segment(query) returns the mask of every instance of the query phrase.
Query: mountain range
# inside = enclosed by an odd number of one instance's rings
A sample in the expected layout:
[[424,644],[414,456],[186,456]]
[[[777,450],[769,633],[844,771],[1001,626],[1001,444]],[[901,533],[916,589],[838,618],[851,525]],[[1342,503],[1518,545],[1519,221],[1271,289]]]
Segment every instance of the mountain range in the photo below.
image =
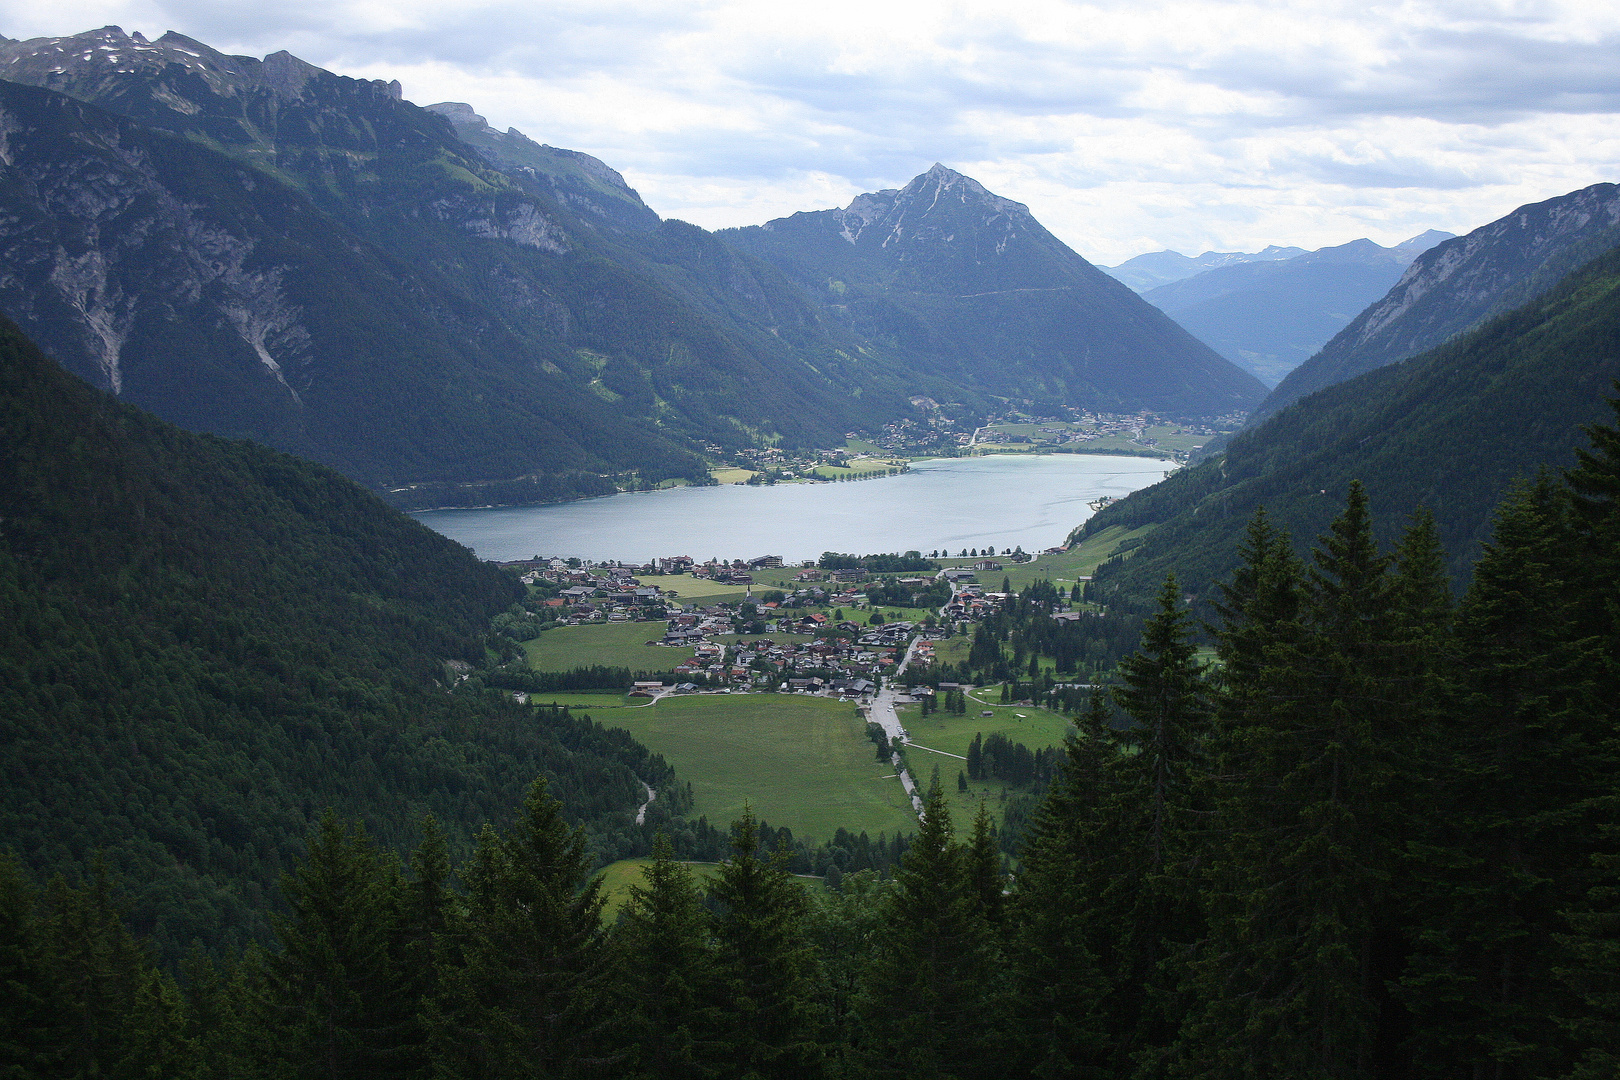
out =
[[940,166],[900,190],[861,196],[849,207],[719,235],[656,215],[612,168],[592,157],[493,129],[466,104],[413,105],[396,85],[336,76],[281,52],[262,59],[226,55],[176,33],[151,41],[111,27],[71,37],[0,42],[1,211],[17,223],[0,242],[0,307],[71,371],[186,427],[264,442],[327,463],[407,506],[536,501],[707,476],[706,459],[746,445],[824,446],[914,412],[919,394],[982,412],[1014,400],[1199,417],[1246,412],[1266,389],[1054,239],[1025,209]]
[[1241,262],[1215,267],[1186,278],[1143,291],[1142,295],[1215,350],[1272,386],[1313,354],[1369,304],[1383,296],[1419,254],[1453,235],[1431,230],[1388,249],[1366,238],[1285,258]]
[[1114,267],[1098,266],[1102,271],[1140,293],[1214,269],[1257,262],[1288,260],[1307,253],[1306,248],[1272,245],[1256,253],[1207,251],[1194,258],[1169,250],[1151,252],[1136,256]]
[[1517,308],[1552,288],[1582,264],[1620,243],[1620,188],[1605,182],[1518,209],[1463,236],[1435,245],[1418,256],[1388,293],[1364,310],[1317,353],[1288,375],[1256,410],[1249,422],[1254,423],[1312,392],[1427,350],[1498,314]]
[[[1620,249],[1612,246],[1525,303],[1417,356],[1383,365],[1309,394],[1231,437],[1223,452],[1108,506],[1076,530],[1076,539],[1099,534],[1113,526],[1142,531],[1139,542],[1097,570],[1091,595],[1126,605],[1145,603],[1172,570],[1188,592],[1203,596],[1237,564],[1245,525],[1262,506],[1274,526],[1287,529],[1300,549],[1328,528],[1352,479],[1364,483],[1377,513],[1380,540],[1390,544],[1421,508],[1433,513],[1454,580],[1463,581],[1490,534],[1493,511],[1513,482],[1532,478],[1538,469],[1571,467],[1585,427],[1608,419],[1605,401],[1620,373]],[[1543,251],[1544,258],[1503,260],[1526,270],[1517,282],[1495,279],[1499,292],[1532,289],[1536,270],[1559,261]],[[1502,243],[1514,235],[1538,247],[1543,235],[1488,227],[1482,232]],[[1470,253],[1467,236],[1442,246]],[[1467,320],[1466,311],[1453,311],[1451,326]]]
[[853,336],[876,342],[922,378],[982,386],[992,394],[1049,402],[1087,402],[1111,412],[1140,408],[1175,414],[1200,409],[1227,412],[1242,408],[1254,381],[1052,236],[1022,204],[995,196],[971,179],[937,164],[903,188],[860,195],[845,208],[803,213],[720,235],[734,245],[770,263],[820,302],[829,322]]

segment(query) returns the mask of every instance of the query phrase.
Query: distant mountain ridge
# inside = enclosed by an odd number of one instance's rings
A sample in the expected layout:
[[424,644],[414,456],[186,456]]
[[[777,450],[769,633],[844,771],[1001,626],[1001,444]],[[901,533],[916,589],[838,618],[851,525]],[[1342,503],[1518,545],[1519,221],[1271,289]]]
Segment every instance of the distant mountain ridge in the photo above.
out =
[[1569,272],[1620,242],[1620,188],[1606,183],[1519,208],[1500,219],[1429,249],[1416,258],[1385,296],[1369,306],[1317,353],[1289,374],[1255,411],[1251,425],[1310,393],[1432,348],[1503,312],[1518,307],[1558,284]]
[[1431,230],[1388,249],[1365,238],[1280,260],[1257,261],[1219,267],[1144,292],[1142,296],[1223,355],[1273,386],[1310,356],[1399,279],[1406,267],[1423,251],[1453,236],[1449,233]]
[[1258,381],[1217,355],[1051,235],[1022,204],[997,196],[967,177],[938,163],[904,187],[862,194],[844,208],[794,214],[760,226],[724,231],[723,238],[773,265],[820,301],[828,319],[856,336],[881,341],[915,371],[941,380],[974,382],[995,394],[1040,401],[1065,401],[1110,410],[1138,407],[1183,414],[1217,415],[1247,409]]
[[1099,269],[1140,293],[1218,268],[1257,262],[1284,261],[1308,253],[1306,248],[1271,245],[1257,253],[1207,251],[1196,257],[1190,257],[1168,249],[1139,255],[1113,267],[1098,265]]

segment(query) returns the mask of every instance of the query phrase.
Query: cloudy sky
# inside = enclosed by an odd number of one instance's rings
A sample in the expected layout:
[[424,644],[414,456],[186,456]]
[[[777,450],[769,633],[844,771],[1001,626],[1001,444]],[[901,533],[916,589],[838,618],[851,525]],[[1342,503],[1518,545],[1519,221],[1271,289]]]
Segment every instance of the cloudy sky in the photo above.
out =
[[0,33],[13,38],[69,34],[113,23],[154,38],[170,28],[228,52],[260,55],[281,49],[343,74],[399,80],[413,102],[468,101],[498,127],[515,126],[536,140],[593,153],[620,170],[658,213],[717,228],[846,203],[858,192],[900,185],[938,160],[1029,206],[1045,225],[1091,260],[1108,265],[1148,250],[1256,250],[1274,242],[1312,248],[1367,236],[1388,245],[1432,227],[1463,233],[1520,205],[1620,177],[1620,4],[1555,0],[1466,0],[1375,4],[1326,0],[1128,0],[965,3],[876,0],[651,0],[235,0],[0,0]]

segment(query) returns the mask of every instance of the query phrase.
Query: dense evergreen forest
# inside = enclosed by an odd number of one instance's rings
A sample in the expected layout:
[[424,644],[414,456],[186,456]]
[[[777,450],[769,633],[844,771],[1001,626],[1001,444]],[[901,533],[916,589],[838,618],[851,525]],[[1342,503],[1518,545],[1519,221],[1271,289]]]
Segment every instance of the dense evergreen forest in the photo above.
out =
[[281,883],[286,903],[271,946],[220,966],[195,953],[173,978],[130,936],[102,871],[34,887],[11,860],[0,865],[0,966],[11,990],[0,1007],[11,1076],[861,1077],[1518,1078],[1597,1080],[1620,1068],[1620,860],[1617,704],[1620,700],[1620,429],[1597,426],[1575,469],[1519,486],[1501,505],[1466,594],[1454,599],[1432,517],[1419,515],[1390,549],[1378,546],[1368,494],[1358,482],[1306,562],[1260,509],[1247,526],[1241,564],[1219,588],[1216,663],[1200,664],[1183,591],[1170,576],[1114,689],[1093,697],[1008,877],[986,813],[958,840],[936,783],[918,833],[892,874],[853,873],[822,891],[795,882],[749,816],[733,825],[730,857],[703,890],[665,844],[623,913],[608,921],[583,830],[571,827],[542,779],[509,826],[485,828],[458,865],[432,820],[404,863],[339,814],[322,817]]
[[0,327],[0,612],[0,845],[12,847],[30,872],[88,880],[99,857],[107,883],[127,897],[131,926],[173,960],[195,939],[223,950],[268,940],[278,876],[299,861],[304,836],[327,807],[365,823],[378,842],[398,851],[414,841],[420,816],[435,814],[452,851],[466,851],[482,823],[508,819],[536,774],[547,774],[574,822],[587,826],[593,857],[612,858],[648,850],[651,827],[679,808],[678,799],[660,800],[645,828],[632,825],[647,783],[672,791],[669,767],[628,737],[557,710],[529,710],[480,687],[491,621],[524,593],[521,584],[326,469],[257,446],[184,432],[82,384],[6,324]]

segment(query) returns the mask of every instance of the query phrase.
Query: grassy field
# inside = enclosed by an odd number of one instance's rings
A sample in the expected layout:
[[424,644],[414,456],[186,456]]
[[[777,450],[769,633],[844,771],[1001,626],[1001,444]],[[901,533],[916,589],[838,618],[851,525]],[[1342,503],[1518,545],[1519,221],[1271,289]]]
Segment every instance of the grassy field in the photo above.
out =
[[722,829],[741,815],[746,804],[774,827],[788,826],[797,837],[827,841],[839,826],[867,833],[913,831],[917,824],[897,779],[888,778],[891,768],[877,760],[862,719],[851,705],[803,696],[752,694],[748,695],[698,695],[666,698],[650,709],[616,711],[600,718],[604,723],[623,728],[672,764],[681,780],[691,782],[695,797],[694,815],[702,814]]
[[645,707],[648,699],[642,698],[629,698],[627,693],[555,692],[532,695],[530,703],[536,705],[563,705],[575,710],[588,710],[617,709],[637,707]]
[[[602,879],[606,901],[604,916],[606,921],[612,922],[629,899],[631,886],[644,885],[644,869],[654,861],[650,858],[635,858],[615,862],[601,868],[596,876]],[[689,861],[683,864],[691,871],[700,891],[720,873],[721,863]],[[796,880],[808,887],[824,887],[821,877],[805,875],[795,875]]]
[[[981,800],[986,800],[993,820],[1000,823],[1002,800],[1015,789],[997,780],[970,781],[968,792],[958,791],[957,774],[966,772],[966,752],[976,733],[987,737],[997,731],[1033,750],[1060,745],[1071,725],[1065,717],[1044,709],[1010,706],[988,706],[969,698],[969,713],[965,716],[937,713],[922,719],[919,705],[904,705],[897,707],[902,721],[914,744],[907,749],[907,762],[918,783],[926,788],[936,764],[951,811],[952,823],[959,838],[966,838]],[[996,716],[984,719],[977,714],[989,708]]]
[[[596,875],[602,882],[606,900],[604,914],[606,921],[612,922],[619,911],[629,899],[629,891],[632,886],[645,884],[642,871],[654,861],[650,858],[636,858],[617,861],[601,868]],[[692,872],[700,888],[718,874],[720,864],[711,862],[686,862],[685,866]]]
[[1018,590],[1037,580],[1048,580],[1063,589],[1070,587],[1081,577],[1090,577],[1095,570],[1122,542],[1146,535],[1155,526],[1150,525],[1128,531],[1123,526],[1112,526],[1066,552],[1041,556],[1027,564],[1007,564],[1003,571],[981,574],[980,579],[989,587],[999,588],[1002,576],[1009,579],[1014,589]]
[[690,648],[647,646],[644,642],[661,638],[666,628],[662,622],[608,623],[590,625],[556,627],[523,644],[531,666],[537,671],[558,672],[591,665],[625,667],[633,671],[666,671],[694,656]]
[[[1033,750],[1061,744],[1071,725],[1067,717],[1042,708],[982,704],[969,695],[969,712],[964,716],[937,712],[924,719],[920,714],[920,705],[899,706],[902,721],[913,742],[943,753],[965,757],[975,734],[989,735],[999,732],[1015,742],[1023,743]],[[913,764],[919,766],[939,759],[943,776],[948,758],[913,748],[909,752]],[[977,714],[989,710],[996,715],[986,718]],[[949,774],[954,779],[954,767]]]
[[732,484],[746,481],[757,473],[753,470],[734,467],[725,468],[710,468],[710,476],[721,484]]
[[674,592],[682,602],[701,601],[708,603],[741,600],[746,592],[746,587],[685,574],[646,577],[642,579],[643,583],[667,592]]

